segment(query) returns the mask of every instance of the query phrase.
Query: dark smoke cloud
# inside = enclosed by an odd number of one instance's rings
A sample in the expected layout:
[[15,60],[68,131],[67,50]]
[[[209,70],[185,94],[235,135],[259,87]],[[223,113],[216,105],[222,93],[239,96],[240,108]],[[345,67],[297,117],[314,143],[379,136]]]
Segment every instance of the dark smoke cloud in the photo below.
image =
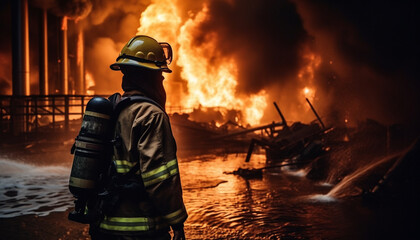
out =
[[32,2],[35,6],[49,10],[58,16],[66,16],[70,18],[83,18],[87,16],[91,12],[92,6],[92,0],[32,0]]
[[139,26],[139,19],[141,14],[151,2],[150,0],[128,0],[124,1],[100,0],[92,0],[92,11],[83,21],[85,36],[85,49],[86,69],[92,74],[95,80],[96,84],[94,88],[98,94],[108,94],[121,90],[121,73],[118,71],[111,71],[108,66],[114,62],[125,43],[135,35]]
[[255,93],[262,89],[276,89],[270,92],[272,100],[280,99],[283,103],[297,109],[298,91],[301,87],[296,76],[305,63],[303,56],[305,48],[321,56],[323,62],[315,74],[315,84],[317,88],[316,104],[324,116],[341,121],[347,116],[355,122],[367,118],[374,118],[388,124],[399,122],[415,122],[420,120],[420,113],[415,106],[420,104],[419,92],[420,88],[418,60],[419,54],[419,4],[415,1],[342,1],[324,0],[286,1],[217,0],[208,2],[210,16],[201,26],[195,37],[196,48],[216,32],[218,45],[216,50],[215,61],[222,56],[233,57],[238,61],[239,83],[238,90],[248,93]]
[[330,97],[331,102],[325,106],[332,112],[340,114],[346,113],[354,119],[362,119],[368,117],[375,118],[388,124],[396,122],[418,122],[420,118],[417,108],[420,102],[417,91],[420,89],[418,59],[420,55],[419,38],[419,4],[415,1],[341,1],[323,0],[311,1],[296,1],[300,15],[304,21],[305,29],[314,37],[316,50],[323,56],[324,62],[318,74],[319,83]]
[[201,25],[199,30],[195,37],[195,43],[197,47],[213,33],[217,33],[217,45],[216,49],[221,57],[234,57],[237,61],[239,69],[239,83],[238,90],[247,93],[255,93],[265,88],[275,82],[283,81],[297,75],[302,63],[301,58],[301,51],[305,42],[310,38],[303,27],[301,19],[297,12],[293,3],[285,0],[264,0],[260,1],[248,0],[235,0],[231,1],[217,0],[215,1],[209,1],[209,13],[210,17]]

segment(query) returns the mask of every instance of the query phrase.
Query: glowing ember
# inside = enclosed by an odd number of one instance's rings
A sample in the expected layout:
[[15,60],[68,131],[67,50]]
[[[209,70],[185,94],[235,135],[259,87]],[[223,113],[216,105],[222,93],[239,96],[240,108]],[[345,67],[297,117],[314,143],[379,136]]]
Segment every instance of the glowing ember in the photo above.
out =
[[311,102],[314,99],[315,95],[315,91],[313,89],[306,87],[305,87],[302,91],[305,98],[308,98]]
[[[160,41],[166,41],[172,44],[175,58],[174,59],[175,64],[182,68],[181,73],[181,77],[187,82],[188,90],[182,94],[181,98],[176,103],[168,97],[168,105],[175,105],[179,104],[188,109],[202,107],[221,107],[227,109],[241,110],[242,114],[242,122],[237,118],[240,123],[259,124],[264,112],[266,105],[266,92],[262,91],[255,95],[241,95],[236,92],[237,82],[237,65],[234,59],[221,56],[216,50],[217,34],[209,34],[207,39],[197,47],[193,43],[194,32],[203,21],[207,18],[208,9],[205,5],[200,12],[188,19],[182,24],[176,5],[170,0],[154,1],[142,14],[140,20],[140,26],[137,34],[145,34],[150,35],[156,38]],[[174,85],[166,84],[168,95],[179,90],[173,88]],[[216,57],[218,61],[209,62],[211,57]],[[170,82],[172,76],[167,80]]]
[[302,99],[302,103],[306,97],[307,98],[312,102],[315,98],[316,94],[315,83],[315,72],[321,63],[321,59],[320,56],[318,56],[312,53],[305,55],[304,58],[307,62],[307,63],[300,71],[298,75],[298,79],[306,86],[302,89],[303,101]]

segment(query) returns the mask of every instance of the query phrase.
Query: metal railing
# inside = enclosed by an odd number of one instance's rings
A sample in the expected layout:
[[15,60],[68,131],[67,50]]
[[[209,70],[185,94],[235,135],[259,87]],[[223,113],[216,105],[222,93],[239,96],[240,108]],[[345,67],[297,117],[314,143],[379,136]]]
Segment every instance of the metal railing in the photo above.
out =
[[[0,95],[0,133],[23,133],[36,132],[40,130],[45,131],[60,129],[68,130],[72,120],[81,119],[84,113],[86,105],[91,98],[95,96],[108,97],[107,95],[38,95],[22,96]],[[168,114],[181,113],[190,113],[194,111],[194,108],[187,108],[180,106],[169,106],[165,106]],[[210,109],[219,111],[225,108],[215,107]]]
[[[87,102],[94,96],[109,97],[106,95],[40,95],[22,96],[0,95],[0,133],[21,132],[29,133],[30,132],[35,132],[40,130],[45,131],[60,129],[69,130],[70,120],[81,119],[83,116]],[[168,106],[166,107],[168,114],[172,114],[176,112],[184,112],[192,111],[192,109],[187,109],[180,106]]]
[[4,133],[7,132],[30,132],[37,131],[43,127],[54,130],[58,128],[68,129],[70,120],[82,118],[87,102],[94,96],[90,95],[42,95],[20,96],[0,95],[0,131]]

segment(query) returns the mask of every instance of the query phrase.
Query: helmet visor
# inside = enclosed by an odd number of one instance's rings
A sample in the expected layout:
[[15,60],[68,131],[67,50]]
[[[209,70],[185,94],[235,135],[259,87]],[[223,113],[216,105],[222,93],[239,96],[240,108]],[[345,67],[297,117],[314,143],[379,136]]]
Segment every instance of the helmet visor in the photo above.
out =
[[161,42],[158,44],[160,44],[164,52],[165,57],[167,65],[171,65],[170,64],[172,61],[172,57],[173,57],[172,53],[172,49],[170,44],[165,42]]

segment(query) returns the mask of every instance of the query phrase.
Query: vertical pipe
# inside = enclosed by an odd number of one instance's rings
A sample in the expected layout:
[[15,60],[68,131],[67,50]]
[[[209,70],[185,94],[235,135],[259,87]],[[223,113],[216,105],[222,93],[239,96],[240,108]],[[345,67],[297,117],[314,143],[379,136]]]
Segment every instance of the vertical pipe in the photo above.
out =
[[18,96],[30,95],[30,76],[29,53],[29,33],[28,10],[28,0],[17,0],[12,2],[12,52],[13,50],[12,60],[13,68],[12,66],[13,75],[12,73],[13,85],[13,95]]
[[64,107],[65,111],[64,115],[65,119],[64,124],[65,122],[65,130],[68,131],[69,129],[69,96],[64,96]]
[[30,76],[29,53],[29,30],[28,7],[28,0],[17,0],[12,2],[12,57],[12,86],[13,96],[10,100],[11,130],[14,135],[17,135],[25,131],[25,102],[23,96],[30,95]]
[[65,15],[61,20],[61,26],[60,37],[61,43],[60,52],[61,62],[60,60],[61,66],[60,64],[61,82],[61,93],[67,95],[68,93],[68,49],[67,28],[67,18]]
[[39,94],[42,95],[48,95],[49,91],[48,76],[48,34],[47,11],[46,9],[42,9],[41,20],[40,18],[41,25],[40,23],[41,28],[40,39],[40,57],[39,62],[40,60],[39,79]]
[[84,68],[84,35],[83,28],[79,22],[78,26],[78,30],[77,51],[77,73],[75,85],[76,94],[85,94],[85,89]]

